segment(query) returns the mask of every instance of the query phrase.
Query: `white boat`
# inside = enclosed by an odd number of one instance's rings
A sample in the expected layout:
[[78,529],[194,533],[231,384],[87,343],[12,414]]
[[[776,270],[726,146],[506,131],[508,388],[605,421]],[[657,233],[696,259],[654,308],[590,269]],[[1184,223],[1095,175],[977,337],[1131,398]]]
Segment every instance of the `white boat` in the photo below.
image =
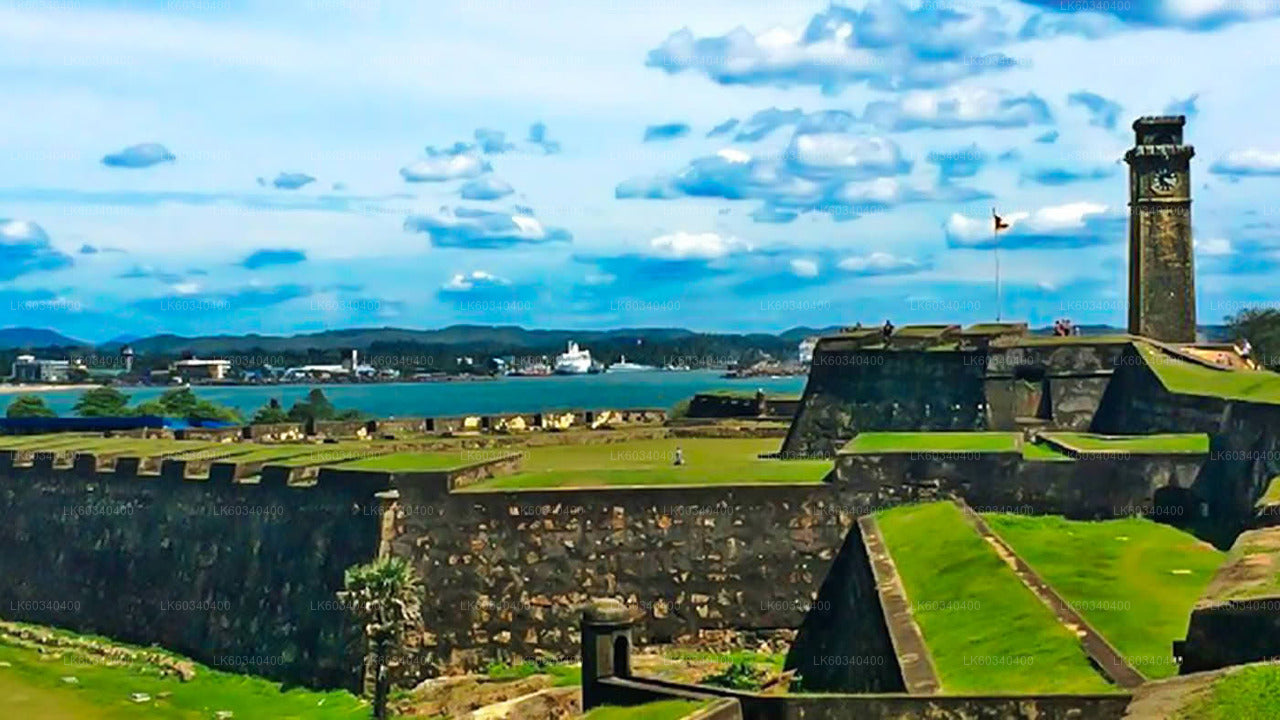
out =
[[576,342],[569,341],[566,352],[557,356],[554,365],[555,374],[567,375],[586,374],[591,370],[592,360],[589,350],[579,348]]
[[657,370],[654,367],[635,363],[627,362],[625,356],[621,356],[619,362],[613,364],[608,367],[608,372],[643,372]]

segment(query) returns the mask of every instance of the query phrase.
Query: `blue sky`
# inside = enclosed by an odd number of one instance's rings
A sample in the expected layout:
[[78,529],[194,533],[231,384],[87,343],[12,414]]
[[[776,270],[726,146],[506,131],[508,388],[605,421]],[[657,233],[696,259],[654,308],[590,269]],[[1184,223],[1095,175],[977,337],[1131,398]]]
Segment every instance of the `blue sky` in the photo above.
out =
[[851,3],[722,1],[600,3],[583,0],[522,3],[325,0],[306,2],[49,3],[0,1],[0,323],[46,327],[95,341],[126,334],[291,333],[354,326],[437,327],[463,321],[549,327],[676,326],[731,331],[861,322],[975,322],[996,316],[989,220],[993,205],[1014,225],[1000,240],[1004,316],[1044,324],[1058,317],[1122,325],[1125,317],[1126,173],[1119,159],[1133,139],[1129,124],[1142,113],[1185,112],[1192,145],[1199,318],[1210,323],[1244,306],[1271,302],[1280,248],[1280,138],[1274,129],[1280,94],[1280,2],[1197,0],[1097,4],[1124,10],[1061,12],[1057,2]]

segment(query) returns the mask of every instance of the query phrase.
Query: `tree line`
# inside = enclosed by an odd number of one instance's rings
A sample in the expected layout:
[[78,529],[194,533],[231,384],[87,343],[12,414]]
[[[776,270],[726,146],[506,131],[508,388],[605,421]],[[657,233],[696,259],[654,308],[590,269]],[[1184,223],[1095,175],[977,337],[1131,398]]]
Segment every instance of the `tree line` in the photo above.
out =
[[[190,388],[175,388],[166,391],[157,398],[130,405],[131,396],[113,387],[101,387],[84,391],[71,411],[78,417],[134,417],[153,416],[182,419],[192,423],[208,422],[243,423],[244,419],[239,410],[198,397]],[[341,410],[335,407],[320,389],[312,389],[304,399],[296,401],[287,411],[275,397],[254,413],[249,422],[257,424],[335,420],[360,420],[364,415],[356,409]],[[52,418],[58,416],[39,395],[23,394],[15,397],[5,409],[6,418]]]

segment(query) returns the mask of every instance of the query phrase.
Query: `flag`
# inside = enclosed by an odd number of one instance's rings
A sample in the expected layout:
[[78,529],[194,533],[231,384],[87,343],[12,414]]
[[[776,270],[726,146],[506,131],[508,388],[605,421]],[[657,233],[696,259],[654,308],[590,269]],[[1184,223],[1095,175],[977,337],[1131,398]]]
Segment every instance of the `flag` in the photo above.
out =
[[1001,230],[1007,229],[1011,226],[993,210],[994,227],[994,231],[998,232]]

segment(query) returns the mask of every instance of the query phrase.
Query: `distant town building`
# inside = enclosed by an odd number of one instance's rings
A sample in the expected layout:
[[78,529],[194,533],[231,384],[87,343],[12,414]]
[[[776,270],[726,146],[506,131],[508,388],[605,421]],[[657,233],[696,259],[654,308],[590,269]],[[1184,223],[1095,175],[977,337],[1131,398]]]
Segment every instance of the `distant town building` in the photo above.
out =
[[231,365],[231,361],[218,359],[201,359],[192,357],[181,359],[173,363],[170,370],[171,377],[176,378],[185,383],[195,383],[207,381],[220,381],[226,378]]
[[819,340],[819,336],[806,337],[799,345],[798,350],[798,359],[801,365],[810,365],[813,359],[814,351]]
[[38,359],[31,355],[20,355],[13,361],[11,374],[14,381],[24,383],[49,383],[66,382],[69,378],[72,364],[66,360]]
[[[356,350],[351,350],[343,359],[341,364],[316,364],[290,368],[284,371],[281,377],[286,382],[308,381],[353,380],[372,379],[379,376],[379,370],[371,365],[359,365]],[[382,377],[388,377],[384,372]]]

